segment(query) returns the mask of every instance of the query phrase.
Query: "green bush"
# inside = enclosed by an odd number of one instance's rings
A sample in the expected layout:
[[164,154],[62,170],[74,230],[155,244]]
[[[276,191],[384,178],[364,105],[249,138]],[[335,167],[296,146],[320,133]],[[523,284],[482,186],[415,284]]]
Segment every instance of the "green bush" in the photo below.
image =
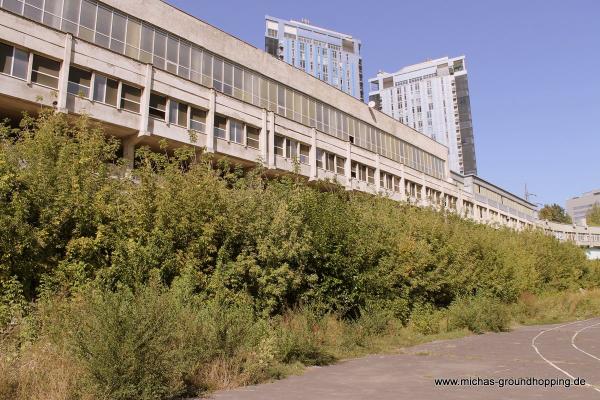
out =
[[96,390],[99,398],[108,398],[118,400],[149,399],[158,399],[169,398],[184,392],[184,375],[188,361],[180,350],[178,339],[178,314],[171,299],[157,288],[149,286],[134,289],[120,289],[115,292],[99,291],[86,298],[72,312],[73,346],[76,354],[83,363],[89,385]]
[[505,331],[509,329],[512,318],[508,306],[497,299],[487,295],[479,295],[471,297],[460,297],[451,304],[448,310],[448,327],[450,330],[466,328],[475,333],[482,333],[487,331],[498,332]]
[[277,357],[281,362],[286,363],[300,362],[306,365],[325,365],[334,361],[333,355],[328,352],[325,346],[326,328],[327,330],[326,318],[319,317],[314,311],[307,308],[303,308],[296,311],[290,311],[275,320],[276,344]]
[[[424,336],[465,327],[475,332],[504,330],[509,326],[508,306],[523,320],[591,314],[597,310],[597,299],[573,296],[552,301],[546,294],[571,293],[581,288],[592,290],[600,284],[600,264],[586,260],[584,252],[573,244],[561,243],[537,230],[519,232],[474,223],[452,214],[416,207],[378,196],[352,192],[330,183],[308,184],[295,174],[268,179],[263,169],[246,170],[186,148],[173,149],[164,141],[159,152],[138,148],[133,172],[118,157],[119,144],[85,117],[73,122],[64,115],[48,111],[36,118],[24,117],[19,128],[0,127],[0,332],[33,345],[9,358],[0,354],[1,370],[16,370],[46,344],[57,354],[58,371],[72,365],[63,393],[73,390],[71,382],[84,382],[94,398],[167,398],[204,388],[230,387],[276,376],[279,367],[295,363],[326,364],[341,355],[370,348],[382,337],[398,334],[402,323]],[[53,360],[41,357],[31,364],[46,370]],[[521,303],[525,292],[536,298],[529,305]]]
[[432,335],[440,333],[443,328],[444,312],[437,309],[431,304],[419,304],[414,308],[412,313],[411,313],[409,326],[417,332],[423,335]]

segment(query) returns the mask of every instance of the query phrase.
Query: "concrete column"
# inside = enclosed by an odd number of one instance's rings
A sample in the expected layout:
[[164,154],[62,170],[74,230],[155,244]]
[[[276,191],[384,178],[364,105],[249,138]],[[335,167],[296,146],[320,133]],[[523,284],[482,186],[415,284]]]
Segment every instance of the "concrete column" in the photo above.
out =
[[30,51],[28,58],[27,78],[27,85],[31,85],[32,83],[32,73],[33,63],[34,53],[31,53]]
[[381,179],[380,160],[380,156],[377,152],[375,155],[375,172],[374,176],[375,182],[376,193],[379,193],[381,188]]
[[310,149],[309,156],[310,171],[309,180],[316,180],[317,178],[317,134],[316,128],[313,127],[311,130],[311,145]]
[[400,176],[401,180],[400,185],[400,197],[402,201],[407,201],[406,190],[405,174],[404,169],[404,164],[400,164]]
[[214,153],[214,145],[215,141],[214,128],[215,115],[216,103],[216,93],[214,89],[210,89],[209,98],[208,110],[206,120],[206,130],[207,138],[206,147],[206,151],[210,153]]
[[345,162],[344,169],[346,180],[346,188],[351,191],[351,165],[352,167],[351,156],[352,152],[351,148],[352,144],[348,141],[346,144],[346,158]]
[[228,143],[231,141],[230,131],[230,127],[231,121],[228,117],[226,121],[225,134],[225,138]]
[[65,40],[64,49],[63,59],[59,73],[59,83],[58,90],[57,109],[61,112],[67,112],[68,81],[70,66],[72,57],[73,39],[71,34],[67,33],[65,36]]
[[275,168],[275,150],[274,152],[275,145],[274,141],[275,137],[275,116],[274,112],[268,112],[268,168],[271,169]]
[[149,115],[149,109],[150,97],[152,89],[153,75],[153,68],[151,64],[147,64],[145,73],[144,82],[144,86],[142,92],[140,107],[141,115],[140,120],[139,135],[150,135],[150,132],[148,131]]
[[423,173],[421,181],[422,188],[421,186],[421,201],[424,206],[428,205],[428,200],[426,196],[426,183],[425,176]]
[[135,145],[139,143],[140,140],[138,135],[134,134],[127,137],[123,138],[121,142],[123,149],[123,157],[127,162],[127,166],[132,169],[134,168],[135,150]]
[[259,136],[259,145],[261,157],[263,163],[267,163],[268,153],[269,155],[268,148],[268,134],[267,115],[267,111],[263,108],[262,113],[261,128]]

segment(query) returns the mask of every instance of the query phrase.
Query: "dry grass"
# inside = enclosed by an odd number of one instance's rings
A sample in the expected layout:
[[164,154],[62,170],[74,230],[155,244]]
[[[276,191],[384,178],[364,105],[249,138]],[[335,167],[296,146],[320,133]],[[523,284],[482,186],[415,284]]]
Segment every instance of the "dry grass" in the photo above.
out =
[[[448,331],[448,325],[442,322],[438,333],[428,335],[418,331],[411,323],[406,328],[397,320],[387,320],[374,312],[369,317],[352,322],[343,320],[333,315],[317,317],[308,310],[296,310],[270,322],[270,329],[263,331],[261,338],[251,346],[243,347],[228,355],[223,354],[200,361],[186,374],[186,383],[197,392],[191,395],[248,385],[301,373],[306,365],[321,364],[377,353],[395,353],[406,347],[432,341],[457,338],[471,333],[465,329]],[[30,345],[23,347],[17,352],[15,345],[10,346],[6,338],[0,339],[0,399],[13,400],[95,400],[102,397],[86,378],[88,374],[84,365],[69,353],[68,347],[41,335]],[[600,315],[600,289],[540,296],[527,293],[511,309],[514,320],[520,323],[547,323],[579,318],[587,318]]]
[[[76,362],[62,350],[58,349],[47,342],[39,342],[23,350],[19,358],[13,358],[2,356],[0,360],[0,399],[15,400],[68,400],[73,398],[75,389],[80,378],[81,374]],[[81,398],[86,396],[78,396]]]
[[543,324],[561,322],[570,320],[590,318],[600,316],[600,289],[581,289],[576,292],[564,292],[560,293],[546,294],[539,296],[529,293],[525,293],[520,297],[519,302],[515,305],[513,313],[515,320],[522,324]]

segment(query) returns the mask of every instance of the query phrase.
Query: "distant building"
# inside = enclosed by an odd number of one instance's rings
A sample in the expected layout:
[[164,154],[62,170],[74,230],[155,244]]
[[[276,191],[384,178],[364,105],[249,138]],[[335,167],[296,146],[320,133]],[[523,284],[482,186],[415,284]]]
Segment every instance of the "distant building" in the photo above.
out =
[[596,189],[582,194],[581,196],[574,197],[567,200],[566,205],[566,211],[572,218],[574,223],[585,224],[586,216],[588,212],[596,203],[600,205],[600,189]]
[[361,50],[361,41],[349,35],[321,28],[311,25],[306,21],[287,20],[266,16],[265,45],[265,51],[274,56],[361,100],[364,98]]
[[448,147],[449,151],[449,165],[451,170],[467,175],[477,174],[477,170],[467,74],[464,56],[453,58],[444,57],[405,67],[394,73],[379,72],[376,78],[369,79],[370,85],[369,100],[375,103],[376,108]]

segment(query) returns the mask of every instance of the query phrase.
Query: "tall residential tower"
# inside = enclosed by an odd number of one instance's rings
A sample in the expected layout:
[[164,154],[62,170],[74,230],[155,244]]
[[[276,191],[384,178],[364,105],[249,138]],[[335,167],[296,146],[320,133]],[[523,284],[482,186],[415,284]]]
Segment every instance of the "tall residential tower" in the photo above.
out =
[[313,26],[304,20],[300,22],[292,20],[288,21],[266,15],[265,42],[265,51],[274,56],[361,100],[364,98],[361,50],[361,42],[349,35]]
[[375,102],[375,107],[403,123],[447,146],[449,150],[449,163],[450,169],[466,175],[477,174],[476,160],[467,75],[464,56],[453,58],[444,57],[405,67],[394,73],[379,72],[376,78],[369,79],[370,85],[369,100]]
[[582,195],[571,198],[566,201],[566,211],[571,217],[574,223],[579,224],[586,225],[587,214],[592,208],[596,204],[600,205],[600,189],[596,189],[582,194]]

